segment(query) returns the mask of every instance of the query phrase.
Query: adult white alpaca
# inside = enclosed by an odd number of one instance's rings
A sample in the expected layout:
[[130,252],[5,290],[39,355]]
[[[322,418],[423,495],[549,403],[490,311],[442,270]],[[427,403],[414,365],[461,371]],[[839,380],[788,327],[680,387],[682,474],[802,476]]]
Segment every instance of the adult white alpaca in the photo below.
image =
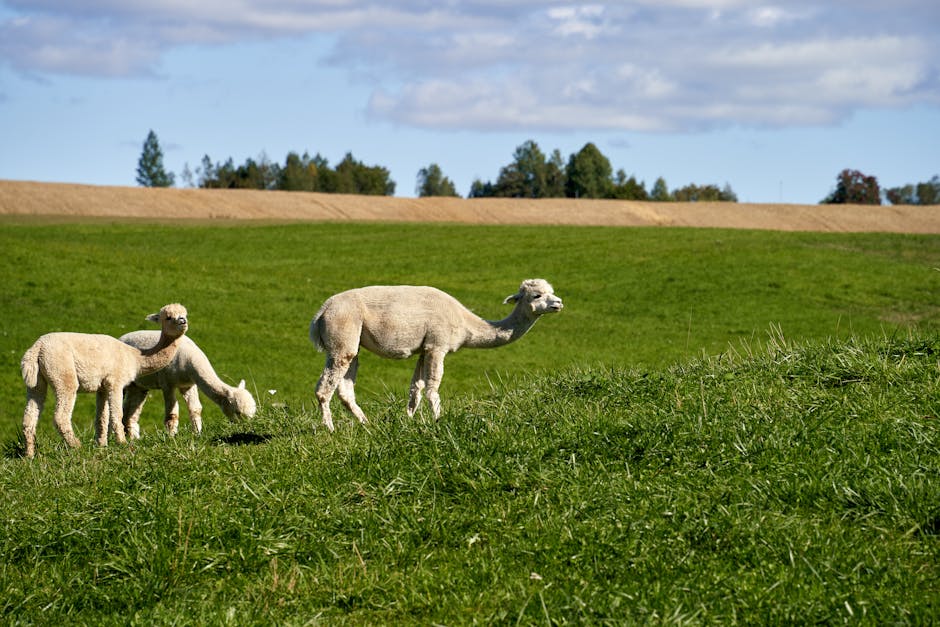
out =
[[514,310],[502,321],[487,321],[474,314],[453,297],[436,288],[423,286],[372,286],[349,290],[330,297],[311,321],[309,337],[318,351],[327,351],[326,364],[315,389],[324,424],[331,432],[334,428],[329,403],[336,390],[344,404],[363,424],[368,421],[355,399],[354,388],[358,367],[358,351],[362,347],[384,358],[400,359],[419,354],[411,384],[407,412],[412,417],[419,406],[424,389],[435,418],[440,416],[439,387],[442,381],[444,356],[461,348],[491,348],[505,345],[522,337],[542,314],[561,311],[563,304],[549,283],[541,279],[527,279],[521,285],[518,292],[507,297],[503,303],[515,302]]
[[118,442],[125,443],[125,436],[122,421],[122,392],[139,374],[154,372],[169,364],[177,352],[179,341],[188,329],[187,311],[180,303],[163,306],[159,313],[149,315],[147,319],[161,324],[160,340],[151,349],[142,351],[108,335],[60,332],[43,335],[26,352],[21,362],[21,371],[27,391],[27,402],[23,418],[23,425],[27,458],[35,455],[36,426],[51,384],[56,397],[54,423],[65,442],[72,448],[80,447],[80,442],[74,434],[71,419],[77,392],[97,392],[96,443],[106,447],[108,436],[108,420]]
[[[256,404],[243,379],[237,387],[230,386],[219,378],[204,352],[188,336],[180,339],[178,352],[168,366],[154,373],[138,376],[133,383],[126,388],[124,399],[124,425],[128,439],[140,438],[139,421],[141,411],[150,390],[162,390],[165,409],[164,420],[167,431],[172,436],[178,432],[179,408],[176,391],[180,390],[183,395],[193,430],[197,434],[202,431],[200,391],[219,406],[224,414],[230,418],[241,417],[252,418],[256,411]],[[121,341],[142,350],[151,348],[159,342],[159,331],[141,330],[128,333],[120,337]]]

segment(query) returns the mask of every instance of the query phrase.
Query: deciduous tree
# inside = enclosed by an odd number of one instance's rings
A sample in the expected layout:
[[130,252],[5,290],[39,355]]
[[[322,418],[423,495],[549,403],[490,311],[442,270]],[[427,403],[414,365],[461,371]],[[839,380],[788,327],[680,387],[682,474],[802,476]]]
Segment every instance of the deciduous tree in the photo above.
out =
[[306,151],[302,156],[292,151],[285,157],[285,163],[278,174],[276,189],[284,191],[318,191],[318,181],[320,172],[317,166]]
[[538,198],[545,197],[548,178],[548,168],[545,156],[535,141],[528,140],[516,148],[514,155],[513,162],[501,169],[495,187],[495,195],[503,197],[530,198]]
[[395,183],[390,178],[390,173],[386,168],[379,166],[367,166],[353,157],[351,153],[347,153],[342,161],[335,168],[338,183],[336,191],[340,193],[346,193],[368,195],[394,195]]
[[730,184],[725,184],[724,188],[719,189],[718,185],[710,184],[700,186],[693,183],[673,191],[672,196],[676,201],[685,202],[737,202],[737,197],[731,188]]
[[659,202],[666,202],[674,200],[668,188],[668,185],[663,177],[659,177],[655,182],[650,194],[650,199]]
[[566,182],[565,169],[565,163],[560,150],[555,149],[546,165],[545,186],[544,197],[554,198],[565,197],[565,186]]
[[623,169],[618,170],[610,192],[610,197],[615,199],[624,200],[646,200],[650,197],[645,188],[645,184],[636,180],[635,176],[630,175],[629,179]]
[[478,198],[493,197],[495,193],[494,185],[490,181],[484,182],[478,178],[472,182],[470,190],[468,194],[468,198]]
[[930,181],[914,184],[907,184],[901,187],[890,188],[884,192],[889,202],[896,205],[902,204],[915,205],[931,205],[940,204],[940,176],[935,175]]
[[417,177],[416,192],[419,197],[433,197],[438,196],[455,197],[459,196],[452,181],[448,177],[444,176],[442,171],[438,164],[433,163],[426,168],[419,170]]
[[868,176],[856,170],[845,169],[837,177],[837,186],[826,198],[821,201],[822,204],[850,204],[881,205],[881,194],[877,179],[873,176]]
[[612,169],[609,161],[593,143],[587,143],[578,153],[571,155],[566,168],[566,196],[576,198],[603,198],[608,197],[612,183]]

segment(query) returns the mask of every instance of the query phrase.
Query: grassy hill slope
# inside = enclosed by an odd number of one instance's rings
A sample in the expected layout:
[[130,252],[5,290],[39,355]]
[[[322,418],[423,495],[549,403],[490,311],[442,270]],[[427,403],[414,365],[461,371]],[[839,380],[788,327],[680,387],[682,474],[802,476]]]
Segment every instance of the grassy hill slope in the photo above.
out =
[[[5,508],[0,540],[0,615],[7,624],[303,624],[621,622],[681,623],[938,622],[940,549],[940,240],[937,235],[797,233],[746,230],[424,224],[410,226],[420,239],[393,223],[164,223],[106,220],[50,222],[6,217],[0,232],[4,324],[0,328],[0,493]],[[245,376],[261,407],[252,421],[228,422],[207,402],[204,435],[164,436],[159,398],[146,404],[140,443],[98,450],[92,446],[93,396],[81,395],[73,421],[84,448],[66,451],[51,425],[52,398],[40,423],[37,460],[23,460],[19,432],[24,396],[18,360],[38,335],[59,329],[113,334],[147,326],[142,317],[173,300],[190,308],[191,335],[229,383]],[[567,306],[515,344],[495,350],[463,351],[447,359],[442,420],[403,414],[412,364],[364,356],[358,389],[371,424],[365,429],[338,408],[334,435],[320,428],[311,393],[324,359],[307,340],[307,324],[324,298],[341,289],[371,283],[424,283],[444,288],[486,318],[505,316],[504,297],[533,275],[550,279]]]
[[[502,301],[524,278],[546,277],[567,303],[563,313],[541,320],[521,341],[495,350],[464,350],[448,357],[442,392],[445,403],[463,393],[485,394],[495,384],[565,367],[662,367],[697,355],[721,353],[743,342],[758,346],[774,325],[794,339],[880,335],[912,327],[936,331],[940,321],[940,239],[931,235],[784,233],[732,230],[421,225],[423,241],[419,247],[394,224],[181,225],[71,223],[63,224],[7,224],[0,232],[4,269],[0,279],[5,319],[0,340],[0,437],[14,437],[19,428],[24,398],[18,363],[26,349],[43,333],[64,330],[120,335],[133,329],[154,327],[143,318],[167,302],[182,302],[190,311],[190,337],[204,349],[223,378],[233,384],[243,377],[261,400],[308,408],[323,361],[306,336],[310,319],[328,295],[363,284],[432,284],[449,292],[486,319],[498,319],[509,313]],[[390,361],[364,353],[357,388],[366,413],[375,413],[370,403],[403,402],[414,361]],[[89,428],[94,396],[80,395],[75,428]],[[143,428],[160,428],[159,401],[146,405]],[[40,442],[58,439],[47,416],[40,421]],[[211,406],[206,420],[218,419]]]
[[853,621],[928,624],[939,618],[940,438],[939,345],[937,338],[915,334],[872,341],[793,343],[777,336],[759,355],[742,351],[653,371],[573,368],[528,380],[483,400],[465,397],[452,403],[440,422],[405,418],[396,406],[386,405],[369,427],[311,432],[312,416],[268,408],[250,426],[211,422],[204,437],[150,435],[133,448],[49,452],[30,464],[16,458],[0,464],[0,491],[4,504],[0,614],[6,621],[112,624],[300,624],[624,622],[780,624]]

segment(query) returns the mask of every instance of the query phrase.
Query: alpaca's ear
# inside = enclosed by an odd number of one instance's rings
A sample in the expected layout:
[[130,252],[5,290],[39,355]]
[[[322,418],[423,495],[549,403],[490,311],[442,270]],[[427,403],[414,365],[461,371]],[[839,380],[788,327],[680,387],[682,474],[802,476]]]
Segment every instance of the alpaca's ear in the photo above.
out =
[[514,303],[518,301],[520,297],[520,293],[516,293],[506,297],[503,302],[503,304],[505,304]]
[[237,389],[245,389],[246,382],[243,378],[239,383],[237,387],[239,388]]
[[147,316],[146,320],[154,322],[159,322],[160,320],[160,313],[158,312],[159,313],[154,313]]

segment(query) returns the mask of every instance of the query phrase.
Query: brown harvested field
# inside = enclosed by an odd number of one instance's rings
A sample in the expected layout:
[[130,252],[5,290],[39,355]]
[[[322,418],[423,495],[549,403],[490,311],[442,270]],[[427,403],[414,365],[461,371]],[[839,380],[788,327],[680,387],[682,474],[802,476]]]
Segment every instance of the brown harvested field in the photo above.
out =
[[70,220],[90,218],[163,220],[336,221],[413,222],[444,222],[478,224],[525,224],[710,227],[796,231],[940,233],[940,206],[885,206],[718,203],[662,203],[610,200],[409,198],[244,190],[156,189],[0,180],[0,215],[41,217]]

